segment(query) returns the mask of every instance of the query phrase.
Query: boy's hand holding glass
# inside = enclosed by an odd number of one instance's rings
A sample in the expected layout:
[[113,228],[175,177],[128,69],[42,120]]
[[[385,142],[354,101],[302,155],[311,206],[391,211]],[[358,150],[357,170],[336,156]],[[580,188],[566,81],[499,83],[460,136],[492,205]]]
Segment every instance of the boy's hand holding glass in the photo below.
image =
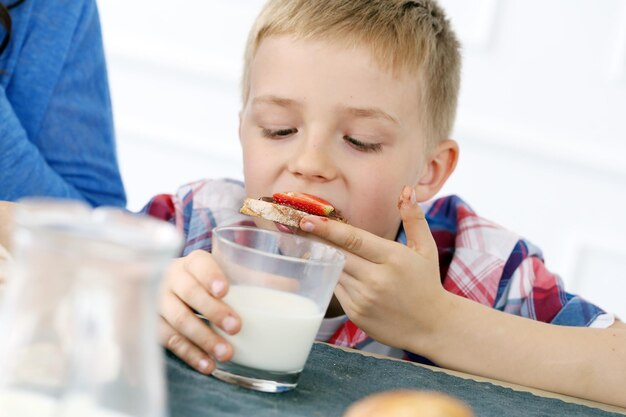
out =
[[161,343],[189,365],[203,374],[211,373],[215,365],[214,360],[227,361],[232,357],[233,351],[231,345],[209,327],[193,310],[197,312],[229,334],[235,334],[240,330],[241,322],[236,312],[220,299],[228,292],[228,281],[210,253],[198,250],[184,257],[175,260],[168,269],[161,290],[160,316],[161,316],[159,332]]

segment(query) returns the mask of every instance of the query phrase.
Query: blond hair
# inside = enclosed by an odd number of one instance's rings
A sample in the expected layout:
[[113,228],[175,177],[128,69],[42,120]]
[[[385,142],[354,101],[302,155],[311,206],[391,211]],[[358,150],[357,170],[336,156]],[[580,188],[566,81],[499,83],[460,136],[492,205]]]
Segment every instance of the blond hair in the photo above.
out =
[[433,144],[449,137],[455,118],[460,82],[460,45],[441,7],[433,0],[406,1],[402,0],[270,0],[260,13],[251,30],[246,48],[242,84],[242,95],[244,106],[247,102],[250,88],[250,68],[258,48],[264,38],[276,35],[291,35],[301,39],[317,39],[343,42],[350,46],[365,46],[370,50],[374,59],[383,69],[396,72],[403,71],[418,76],[420,85],[420,103],[423,109],[422,120],[429,143]]

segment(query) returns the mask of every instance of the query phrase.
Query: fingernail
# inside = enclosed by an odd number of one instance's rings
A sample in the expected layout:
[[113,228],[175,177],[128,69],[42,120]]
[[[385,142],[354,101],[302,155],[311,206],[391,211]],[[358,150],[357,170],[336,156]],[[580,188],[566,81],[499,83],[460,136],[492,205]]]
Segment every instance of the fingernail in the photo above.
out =
[[415,189],[414,188],[409,186],[405,186],[403,189],[402,193],[402,197],[404,200],[408,200],[408,201],[411,205],[415,205],[417,201]]
[[201,359],[198,364],[198,368],[202,371],[207,371],[209,367],[210,364],[208,360],[206,359]]
[[222,328],[226,331],[230,333],[236,329],[237,325],[238,324],[236,319],[232,316],[228,316],[223,320],[222,324]]
[[222,343],[217,343],[219,344],[215,345],[213,350],[216,357],[221,360],[227,354],[228,350],[227,346],[226,345]]
[[403,190],[402,191],[402,197],[406,200],[410,200],[412,187],[408,186],[404,186]]
[[214,296],[219,296],[222,292],[225,286],[224,282],[219,280],[215,280],[211,285],[211,291]]
[[312,222],[308,221],[303,221],[301,225],[301,229],[306,232],[311,232],[314,230],[315,226]]

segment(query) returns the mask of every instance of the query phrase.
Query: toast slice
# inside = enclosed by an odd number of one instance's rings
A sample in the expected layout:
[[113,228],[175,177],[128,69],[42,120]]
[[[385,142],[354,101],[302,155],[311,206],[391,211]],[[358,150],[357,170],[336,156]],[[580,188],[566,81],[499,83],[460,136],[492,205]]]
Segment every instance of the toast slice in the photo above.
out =
[[304,217],[309,215],[309,213],[287,206],[259,199],[246,198],[240,210],[241,213],[252,216],[259,217],[286,225],[288,226],[299,227],[300,220]]
[[[259,217],[293,227],[299,227],[300,221],[303,217],[311,215],[310,213],[285,205],[274,202],[272,198],[264,197],[260,199],[246,198],[240,210],[242,214]],[[342,222],[347,222],[334,211],[330,215],[326,216],[328,218]]]

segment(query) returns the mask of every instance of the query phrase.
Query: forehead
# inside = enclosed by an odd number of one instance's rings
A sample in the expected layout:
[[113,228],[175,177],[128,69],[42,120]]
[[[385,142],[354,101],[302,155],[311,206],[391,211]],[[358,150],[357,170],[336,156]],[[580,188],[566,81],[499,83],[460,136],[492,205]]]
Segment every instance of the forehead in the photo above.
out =
[[300,39],[287,35],[269,37],[262,40],[251,63],[250,72],[250,98],[266,95],[283,97],[306,103],[323,103],[331,106],[339,104],[372,105],[383,108],[401,118],[409,117],[414,118],[419,109],[419,101],[420,93],[418,76],[405,72],[393,71],[382,67],[374,58],[369,50],[362,46],[349,46],[343,43],[325,40],[307,39]]

